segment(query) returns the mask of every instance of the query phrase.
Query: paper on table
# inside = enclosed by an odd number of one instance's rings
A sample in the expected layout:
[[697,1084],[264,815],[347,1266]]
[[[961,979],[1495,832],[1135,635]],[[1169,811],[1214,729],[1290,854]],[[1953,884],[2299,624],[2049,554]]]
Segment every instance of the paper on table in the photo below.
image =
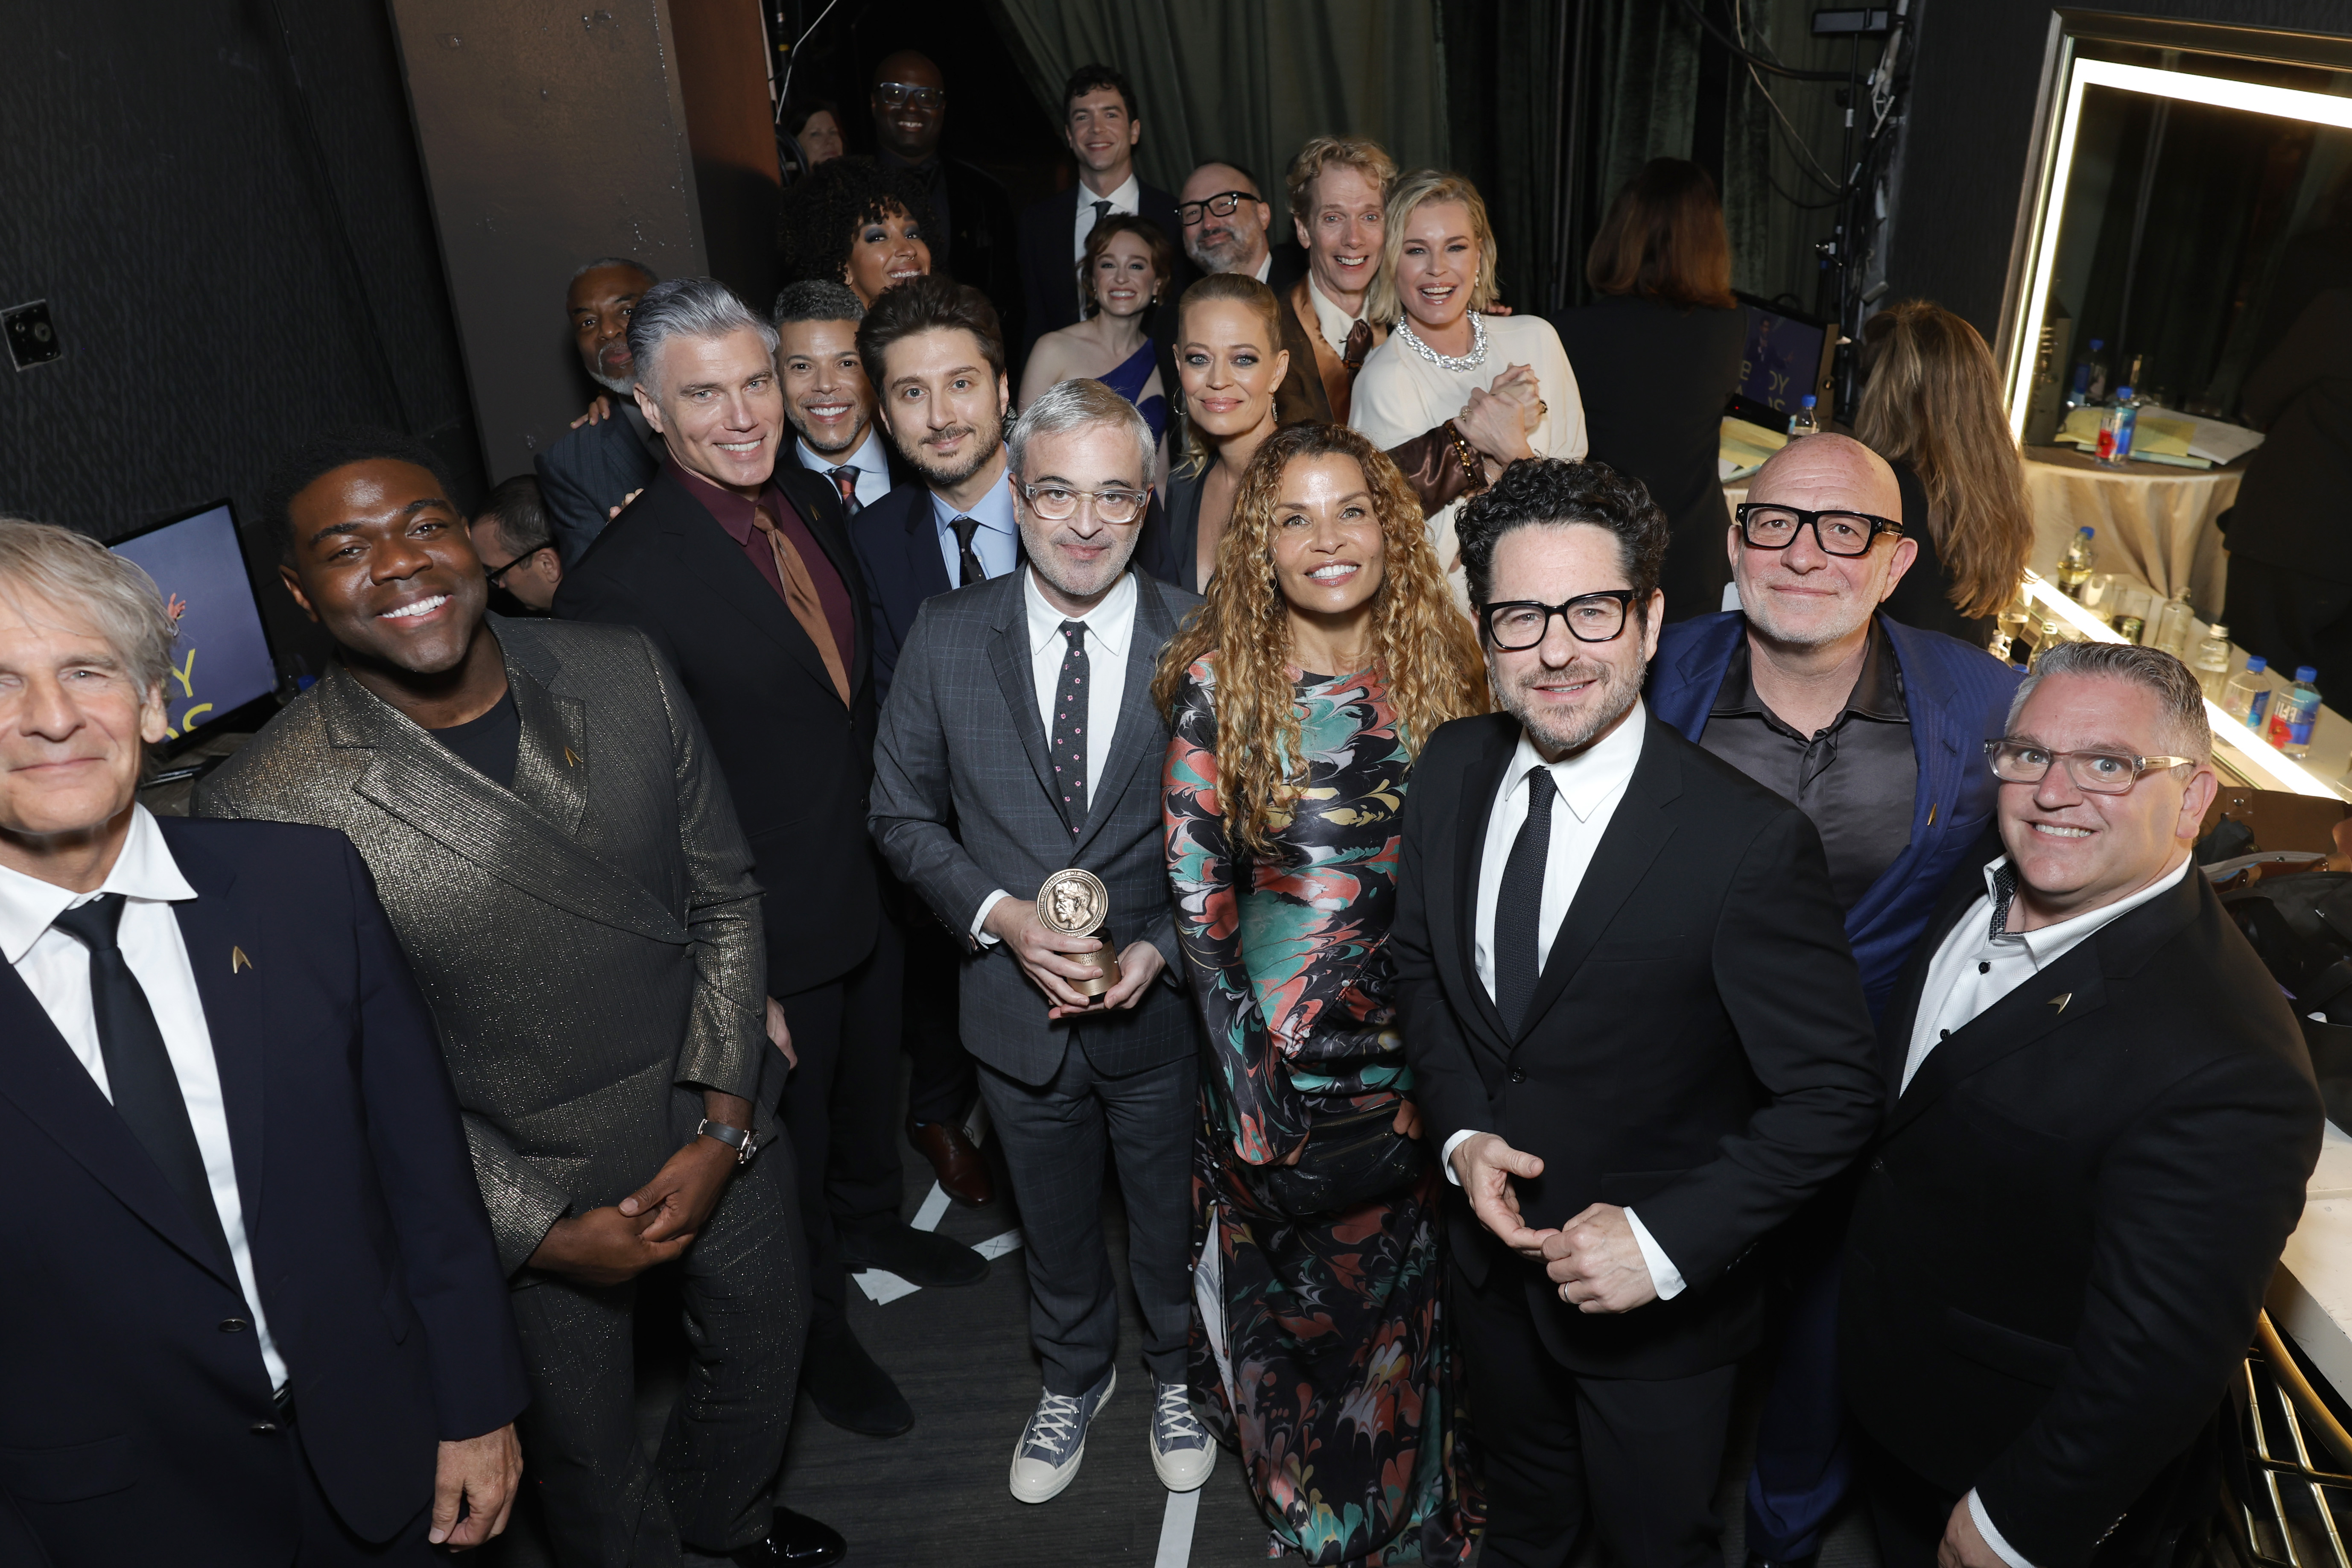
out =
[[2192,427],[2187,448],[2189,455],[2209,458],[2218,464],[2226,464],[2260,446],[2265,438],[2262,433],[2229,423],[2178,413],[2152,405],[2142,410],[2143,420],[2152,413],[2165,419],[2187,424]]
[[1787,435],[1738,418],[1725,416],[1719,423],[1718,478],[1727,481],[1751,474],[1789,441]]

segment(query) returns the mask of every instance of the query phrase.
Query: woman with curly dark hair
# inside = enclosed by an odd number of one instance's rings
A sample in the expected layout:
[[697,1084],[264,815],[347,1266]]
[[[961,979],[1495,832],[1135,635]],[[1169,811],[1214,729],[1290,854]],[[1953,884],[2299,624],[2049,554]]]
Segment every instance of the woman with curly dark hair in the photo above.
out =
[[778,236],[781,263],[787,282],[817,278],[846,284],[869,309],[881,292],[896,283],[930,272],[931,259],[917,215],[929,209],[929,195],[909,172],[884,168],[865,158],[839,157],[820,164],[785,192],[779,211]]
[[1353,430],[1310,423],[1268,436],[1243,474],[1205,602],[1162,654],[1152,694],[1174,727],[1165,773],[1166,843],[1187,970],[1209,1026],[1195,1173],[1194,1400],[1240,1453],[1259,1507],[1282,1543],[1318,1565],[1407,1560],[1450,1566],[1466,1559],[1476,1518],[1454,1439],[1458,1405],[1439,1314],[1442,1170],[1423,1142],[1384,951],[1395,903],[1402,810],[1416,750],[1442,722],[1487,709],[1483,659],[1429,542],[1417,496],[1391,459]]

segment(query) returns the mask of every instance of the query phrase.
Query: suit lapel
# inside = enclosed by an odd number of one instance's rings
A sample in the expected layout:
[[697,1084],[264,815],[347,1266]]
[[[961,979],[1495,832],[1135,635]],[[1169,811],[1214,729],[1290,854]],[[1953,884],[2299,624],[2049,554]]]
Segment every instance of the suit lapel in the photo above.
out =
[[1121,704],[1109,752],[1088,795],[1088,814],[1074,846],[1074,857],[1084,850],[1114,814],[1137,768],[1155,748],[1153,742],[1165,735],[1151,702],[1150,689],[1160,650],[1174,634],[1174,618],[1160,598],[1157,584],[1138,572],[1135,576],[1137,601],[1125,666]]
[[864,687],[869,667],[872,636],[864,582],[837,496],[828,481],[820,479],[795,463],[788,467],[780,464],[776,471],[776,488],[801,516],[835,573],[851,604],[854,641],[847,675],[853,695]]
[[276,1037],[265,1007],[267,981],[254,979],[260,963],[283,961],[265,940],[260,920],[236,894],[236,870],[175,830],[179,825],[159,817],[174,860],[199,897],[173,905],[198,992],[220,1081],[246,1230],[249,1238],[258,1234],[264,1195],[268,1042]]
[[1895,1102],[1927,974],[1935,954],[1958,923],[1984,894],[1982,864],[1972,860],[1952,878],[1937,910],[1913,950],[1914,957],[1906,965],[1883,1013],[1880,1028],[1880,1064],[1889,1106]]
[[914,586],[915,604],[953,590],[938,539],[935,502],[927,488],[918,494],[908,510],[905,527],[908,580]]
[[[676,917],[634,879],[602,861],[516,794],[498,786],[456,759],[414,723],[367,692],[338,664],[323,680],[320,700],[332,745],[366,749],[372,753],[355,791],[421,834],[532,897],[604,925],[665,942],[684,943],[689,937]],[[536,742],[527,722],[525,744],[532,748],[533,784],[550,787],[559,802],[585,788],[585,752],[577,769],[546,753],[562,745],[561,701],[541,690],[531,703],[541,718]],[[529,674],[509,667],[520,710]],[[576,784],[561,784],[557,769],[583,775]],[[527,783],[519,755],[517,784]]]
[[1485,984],[1478,977],[1475,956],[1476,913],[1485,840],[1503,772],[1517,744],[1517,727],[1498,714],[1491,720],[1483,748],[1463,767],[1456,800],[1456,830],[1453,836],[1437,835],[1437,847],[1453,854],[1452,865],[1433,862],[1429,874],[1432,887],[1451,889],[1454,896],[1431,900],[1433,954],[1446,973],[1449,994],[1473,997],[1475,1015],[1495,1039],[1507,1045],[1510,1036]]
[[1047,740],[1037,704],[1019,571],[991,582],[1004,584],[998,592],[1002,595],[989,647],[991,663],[1022,743],[1040,785],[1051,801],[1056,801]]
[[1641,755],[1558,930],[1522,1024],[1521,1037],[1530,1033],[1561,995],[1572,977],[1675,830],[1674,819],[1666,808],[1680,794],[1681,763],[1673,748],[1676,737],[1663,722],[1648,717]]
[[715,596],[739,612],[837,701],[838,694],[815,647],[782,599],[694,494],[665,475],[664,480],[675,485],[677,504],[667,513],[664,531],[680,541],[679,552]]
[[518,708],[520,735],[513,793],[568,839],[574,840],[588,801],[590,750],[585,707],[578,699],[556,695],[551,689],[562,668],[551,651],[540,648],[528,657],[516,650],[512,639],[501,639],[506,650],[509,682]]

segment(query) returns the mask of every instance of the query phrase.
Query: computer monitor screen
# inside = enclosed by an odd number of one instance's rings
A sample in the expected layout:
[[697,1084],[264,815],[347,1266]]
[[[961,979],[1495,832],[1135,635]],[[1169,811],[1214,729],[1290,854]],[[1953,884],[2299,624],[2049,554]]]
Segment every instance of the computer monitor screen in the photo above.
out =
[[1751,300],[1747,304],[1748,321],[1738,395],[1783,415],[1796,411],[1803,396],[1815,394],[1823,368],[1827,328]]
[[144,569],[155,582],[177,618],[178,635],[165,687],[170,739],[183,740],[236,710],[272,692],[278,681],[262,617],[230,506],[224,500],[116,542],[112,548]]

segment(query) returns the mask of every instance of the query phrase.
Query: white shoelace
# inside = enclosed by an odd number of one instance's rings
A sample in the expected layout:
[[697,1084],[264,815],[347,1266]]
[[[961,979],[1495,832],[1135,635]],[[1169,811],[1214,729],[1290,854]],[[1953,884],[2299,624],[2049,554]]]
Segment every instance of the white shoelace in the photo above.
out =
[[1037,1451],[1058,1464],[1076,1439],[1082,1402],[1078,1397],[1056,1395],[1045,1392],[1024,1436],[1024,1452]]
[[1161,1448],[1181,1446],[1204,1445],[1208,1439],[1191,1405],[1187,1385],[1181,1384],[1167,1384],[1160,1385],[1154,1417],[1155,1435]]

